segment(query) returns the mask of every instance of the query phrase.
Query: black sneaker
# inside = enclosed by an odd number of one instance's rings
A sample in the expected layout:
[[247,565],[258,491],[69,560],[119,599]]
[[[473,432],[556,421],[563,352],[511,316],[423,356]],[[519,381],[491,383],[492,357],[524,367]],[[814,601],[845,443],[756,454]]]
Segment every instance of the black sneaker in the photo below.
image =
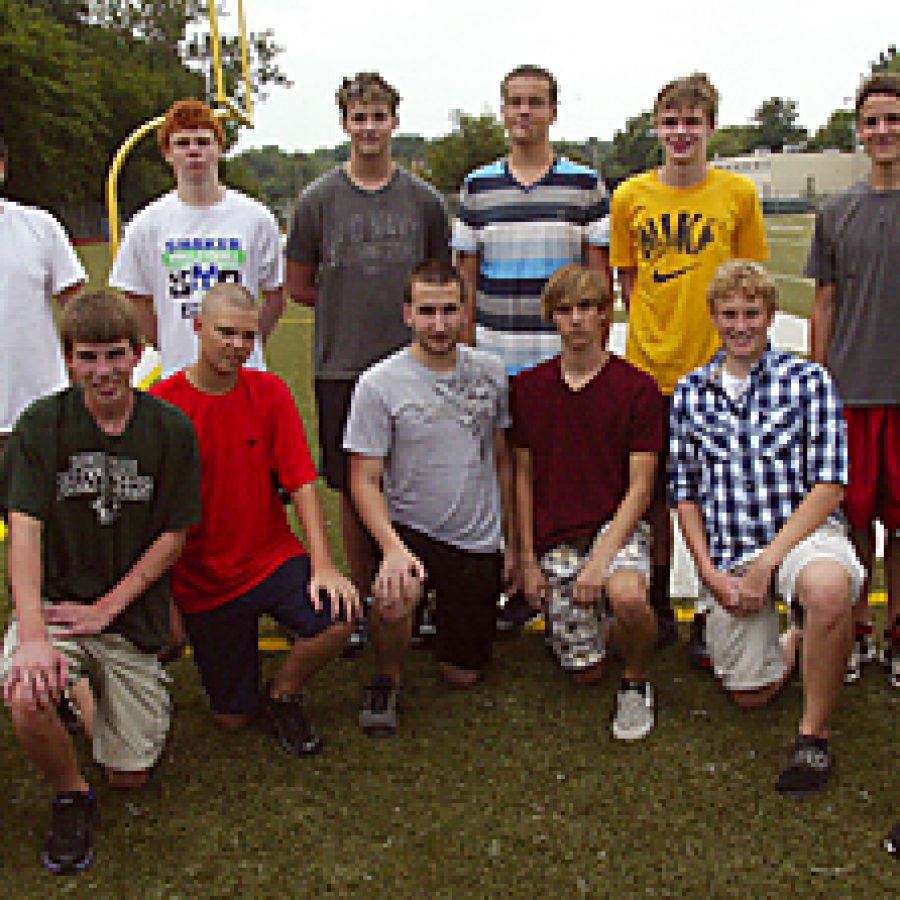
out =
[[411,639],[411,647],[414,649],[423,649],[431,646],[434,642],[436,635],[436,629],[433,612],[427,603],[422,603],[418,607],[414,623],[413,632]]
[[706,612],[695,612],[690,628],[689,647],[689,653],[690,663],[693,668],[707,671],[711,670],[712,665],[705,638],[706,624]]
[[96,800],[92,791],[84,792],[61,792],[52,802],[50,827],[40,857],[44,866],[53,874],[67,874],[82,871],[89,867],[93,859],[92,835],[96,820]]
[[787,764],[780,773],[776,782],[776,789],[783,794],[796,795],[805,795],[823,788],[828,782],[833,766],[833,759],[827,741],[799,734]]
[[521,591],[505,598],[505,602],[501,602],[497,609],[496,630],[498,638],[512,637],[518,635],[528,622],[540,615],[528,602]]
[[306,756],[317,754],[323,749],[324,743],[311,724],[304,711],[302,692],[272,697],[270,693],[271,683],[266,683],[263,701],[266,715],[274,734],[284,750],[291,755]]
[[359,723],[364,732],[370,736],[391,736],[397,731],[398,725],[397,709],[399,689],[390,676],[376,674],[365,688],[362,708],[359,715]]

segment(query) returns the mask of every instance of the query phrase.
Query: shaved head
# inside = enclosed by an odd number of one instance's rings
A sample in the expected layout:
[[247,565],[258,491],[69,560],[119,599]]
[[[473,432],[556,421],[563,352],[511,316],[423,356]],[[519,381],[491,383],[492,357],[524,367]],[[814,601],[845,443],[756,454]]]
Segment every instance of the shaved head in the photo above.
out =
[[204,296],[201,307],[201,317],[214,314],[225,307],[247,311],[256,311],[258,307],[257,301],[249,291],[242,285],[233,283],[220,283],[213,286]]

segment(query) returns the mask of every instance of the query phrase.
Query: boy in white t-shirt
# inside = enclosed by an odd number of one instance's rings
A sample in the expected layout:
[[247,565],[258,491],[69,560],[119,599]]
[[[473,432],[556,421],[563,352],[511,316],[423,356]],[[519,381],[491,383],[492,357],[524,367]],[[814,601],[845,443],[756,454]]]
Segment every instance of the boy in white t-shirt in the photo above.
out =
[[[197,361],[197,344],[193,323],[205,292],[216,283],[233,282],[243,285],[255,297],[262,293],[261,338],[264,343],[283,311],[283,264],[280,233],[274,216],[260,203],[219,183],[218,166],[224,145],[224,132],[210,108],[196,99],[176,101],[167,113],[158,133],[160,147],[176,178],[176,189],[147,205],[129,224],[110,276],[110,285],[130,294],[138,309],[144,337],[160,349],[162,376],[167,377]],[[252,368],[265,368],[260,341],[247,362]]]
[[[52,215],[42,209],[21,205],[2,198],[0,202],[0,456],[8,435],[20,413],[36,399],[64,387],[67,383],[66,371],[52,314],[50,298],[55,297],[61,306],[79,291],[86,280],[86,275],[61,225]],[[8,147],[0,137],[0,185],[4,184],[8,165]]]

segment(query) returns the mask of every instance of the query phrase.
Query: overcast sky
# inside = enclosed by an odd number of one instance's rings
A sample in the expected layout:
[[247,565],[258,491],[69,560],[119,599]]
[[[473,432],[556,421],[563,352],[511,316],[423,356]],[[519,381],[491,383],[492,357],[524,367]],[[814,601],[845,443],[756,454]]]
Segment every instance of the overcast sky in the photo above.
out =
[[[342,76],[361,70],[378,70],[401,92],[400,131],[433,137],[450,131],[450,113],[455,107],[470,113],[499,110],[499,80],[514,65],[533,62],[552,70],[560,83],[559,117],[551,136],[555,139],[611,138],[629,117],[651,106],[656,92],[668,79],[699,69],[709,74],[721,93],[720,124],[745,124],[763,99],[777,95],[798,100],[801,124],[814,131],[855,92],[860,76],[881,50],[900,39],[900,11],[891,0],[819,0],[746,0],[742,3],[659,0],[620,3],[580,0],[561,2],[386,0],[380,2],[273,0],[244,0],[249,30],[274,29],[276,42],[286,49],[279,59],[294,87],[274,90],[256,112],[256,127],[243,133],[238,149],[273,144],[287,150],[310,150],[343,140],[333,95]],[[224,30],[235,27],[237,0],[224,0],[224,10],[235,13],[221,23]]]

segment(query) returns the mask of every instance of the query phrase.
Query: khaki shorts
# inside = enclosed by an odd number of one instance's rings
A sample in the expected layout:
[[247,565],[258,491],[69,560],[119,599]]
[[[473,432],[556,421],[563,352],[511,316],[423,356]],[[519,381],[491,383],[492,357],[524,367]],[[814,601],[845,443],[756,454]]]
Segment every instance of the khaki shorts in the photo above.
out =
[[[155,654],[141,651],[125,637],[114,633],[63,638],[59,636],[60,627],[48,626],[53,645],[68,662],[68,687],[83,677],[88,677],[96,697],[96,712],[94,722],[93,755],[95,760],[105,767],[128,772],[146,771],[153,766],[161,754],[170,723],[170,700],[165,684],[169,680]],[[18,641],[16,624],[13,620],[6,634],[0,666],[0,683],[6,679]]]
[[[725,688],[731,691],[755,690],[780,681],[784,676],[786,669],[779,642],[780,632],[779,615],[774,600],[755,613],[747,616],[735,616],[722,607],[705,585],[701,585],[700,599],[707,604],[706,641],[715,674],[720,678]],[[777,593],[788,604],[793,603],[798,576],[808,564],[819,559],[835,560],[847,571],[851,584],[849,603],[854,603],[860,592],[865,572],[841,526],[829,522],[823,525],[791,550],[784,559],[776,574]]]

